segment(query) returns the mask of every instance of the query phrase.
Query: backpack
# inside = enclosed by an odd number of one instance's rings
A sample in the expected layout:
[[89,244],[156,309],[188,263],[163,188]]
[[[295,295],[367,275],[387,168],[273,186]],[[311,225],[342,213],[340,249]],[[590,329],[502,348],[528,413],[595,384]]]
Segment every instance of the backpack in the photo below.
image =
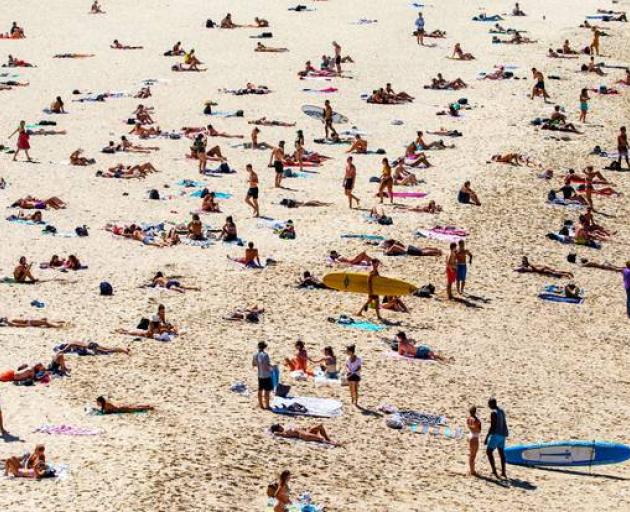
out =
[[88,229],[85,225],[77,227],[76,226],[75,231],[76,235],[80,237],[85,237],[89,236]]
[[272,38],[273,36],[274,35],[270,32],[263,32],[260,36],[260,38]]
[[105,296],[112,296],[113,294],[113,289],[112,285],[108,282],[104,282],[106,281],[100,283],[100,295]]
[[222,173],[230,173],[230,171],[231,171],[229,166],[226,162],[222,162],[219,166],[219,171]]
[[212,21],[214,20],[208,19],[206,21],[205,27],[208,28],[214,28],[216,26],[215,22]]
[[549,202],[553,202],[556,200],[557,196],[556,192],[554,190],[550,190],[548,194],[547,199]]
[[149,199],[154,200],[159,200],[160,198],[159,191],[155,189],[153,189],[149,191],[149,196],[148,194]]

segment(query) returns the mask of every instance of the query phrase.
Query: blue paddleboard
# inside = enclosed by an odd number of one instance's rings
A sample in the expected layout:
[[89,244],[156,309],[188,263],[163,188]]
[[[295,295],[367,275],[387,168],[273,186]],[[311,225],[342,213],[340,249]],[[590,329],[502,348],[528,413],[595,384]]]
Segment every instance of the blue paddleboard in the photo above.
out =
[[509,464],[535,466],[583,466],[600,465],[620,463],[630,459],[630,447],[623,444],[599,441],[559,441],[555,442],[511,446],[505,449],[506,460]]

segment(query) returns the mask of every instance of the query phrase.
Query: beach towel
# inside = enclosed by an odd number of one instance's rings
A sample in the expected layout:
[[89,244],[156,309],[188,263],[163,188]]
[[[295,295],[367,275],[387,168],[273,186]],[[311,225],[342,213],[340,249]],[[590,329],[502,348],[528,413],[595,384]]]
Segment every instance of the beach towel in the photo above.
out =
[[42,433],[52,435],[86,436],[92,436],[101,434],[105,431],[99,428],[81,427],[77,427],[66,425],[43,424],[35,429],[33,433]]
[[575,304],[579,304],[583,303],[584,299],[583,297],[575,298],[571,298],[562,296],[556,294],[543,292],[538,295],[539,298],[546,301],[565,303]]
[[355,329],[365,331],[376,332],[381,331],[386,329],[386,327],[382,325],[377,324],[367,321],[358,321],[348,317],[343,318],[345,319],[328,319],[333,323],[345,328],[351,329]]
[[12,223],[27,225],[45,225],[46,223],[42,221],[36,221],[19,218],[15,216],[11,216],[6,218],[6,220]]
[[328,87],[326,88],[319,89],[303,88],[302,91],[305,92],[320,94],[328,94],[338,92],[338,89],[333,87]]
[[384,237],[380,235],[362,234],[342,234],[340,238],[351,239],[367,240],[374,241],[380,241],[385,240],[385,237]]
[[180,241],[185,245],[196,247],[201,247],[199,248],[205,249],[213,245],[213,241],[208,239],[204,240],[193,240],[187,237],[180,237]]
[[424,229],[419,229],[414,233],[416,237],[428,238],[431,239],[446,242],[458,242],[465,239],[467,237],[454,234],[450,234]]
[[585,203],[581,203],[574,200],[569,200],[557,197],[556,199],[546,202],[550,206],[559,206],[571,208],[578,209],[586,207]]
[[[232,197],[232,194],[224,192],[214,192],[216,200],[217,199],[228,199]],[[190,196],[193,197],[202,197],[203,190],[198,190],[196,191],[191,193]]]
[[290,397],[284,398],[275,396],[270,405],[273,413],[294,416],[305,416],[327,418],[338,417],[342,415],[342,403],[337,400],[314,397]]
[[207,184],[203,182],[192,180],[186,179],[184,179],[177,182],[176,185],[183,187],[190,188],[198,188],[205,187]]
[[446,419],[444,416],[411,410],[400,410],[394,413],[394,417],[400,420],[403,425],[423,424],[424,425],[446,425]]

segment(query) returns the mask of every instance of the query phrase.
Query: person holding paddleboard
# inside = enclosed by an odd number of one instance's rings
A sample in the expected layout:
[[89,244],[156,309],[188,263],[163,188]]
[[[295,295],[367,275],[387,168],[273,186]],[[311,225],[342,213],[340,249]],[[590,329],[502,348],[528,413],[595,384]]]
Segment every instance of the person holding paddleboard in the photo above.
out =
[[373,282],[376,277],[379,277],[378,267],[380,266],[380,260],[374,258],[371,260],[372,268],[368,277],[368,298],[365,304],[361,308],[357,315],[362,316],[364,311],[367,312],[371,304],[373,304],[375,309],[376,315],[381,322],[383,319],[380,314],[380,303],[378,295],[375,295],[373,291]]
[[[495,397],[488,400],[488,406],[491,410],[490,421],[490,426],[484,442],[486,446],[486,453],[494,476],[498,479],[502,478],[507,480],[506,471],[506,461],[504,452],[506,439],[509,434],[506,416],[503,410],[498,407]],[[493,451],[498,450],[501,463],[501,478],[497,473]]]

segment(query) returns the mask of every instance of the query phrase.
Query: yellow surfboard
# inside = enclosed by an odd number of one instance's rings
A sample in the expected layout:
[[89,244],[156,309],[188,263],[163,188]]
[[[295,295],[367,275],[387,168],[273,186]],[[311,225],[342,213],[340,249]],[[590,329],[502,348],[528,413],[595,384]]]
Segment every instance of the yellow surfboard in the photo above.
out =
[[[325,285],[336,290],[347,292],[365,294],[369,294],[368,283],[368,273],[344,272],[333,272],[323,276],[323,281]],[[374,295],[383,296],[402,296],[410,294],[417,290],[417,286],[401,280],[379,276],[374,278],[372,285],[372,291]]]

